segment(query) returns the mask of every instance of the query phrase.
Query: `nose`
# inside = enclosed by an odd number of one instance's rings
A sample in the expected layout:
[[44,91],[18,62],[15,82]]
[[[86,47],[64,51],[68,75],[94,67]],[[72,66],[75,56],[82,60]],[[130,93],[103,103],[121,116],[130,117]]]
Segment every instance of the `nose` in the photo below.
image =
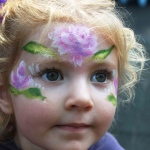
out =
[[91,110],[94,106],[94,104],[91,97],[90,93],[90,88],[87,82],[81,79],[79,82],[79,80],[74,82],[73,84],[72,82],[68,88],[68,92],[67,97],[65,104],[65,109],[69,110],[74,109],[82,110],[87,111]]

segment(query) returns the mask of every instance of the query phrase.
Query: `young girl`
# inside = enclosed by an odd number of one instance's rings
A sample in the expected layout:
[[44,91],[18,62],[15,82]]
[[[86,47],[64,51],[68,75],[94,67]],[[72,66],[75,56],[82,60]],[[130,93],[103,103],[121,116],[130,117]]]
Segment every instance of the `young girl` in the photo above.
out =
[[113,120],[117,104],[117,96],[118,90],[124,92],[129,100],[133,94],[133,87],[137,81],[142,70],[145,59],[143,47],[136,42],[133,32],[124,26],[115,9],[115,3],[110,0],[20,0],[9,0],[5,3],[1,3],[1,12],[0,45],[0,107],[1,111],[0,118],[1,142],[0,149],[43,150],[123,150],[113,136],[107,132]]

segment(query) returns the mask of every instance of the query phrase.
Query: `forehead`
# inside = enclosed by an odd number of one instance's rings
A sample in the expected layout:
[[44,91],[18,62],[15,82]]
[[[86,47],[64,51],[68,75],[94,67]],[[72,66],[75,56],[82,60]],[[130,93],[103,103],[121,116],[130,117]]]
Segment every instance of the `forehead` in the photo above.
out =
[[[101,45],[103,44],[104,45],[109,43],[111,45],[113,44],[111,39],[109,37],[111,36],[104,34],[99,28],[99,30],[95,28],[89,27],[85,25],[72,24],[64,23],[55,24],[53,23],[54,24],[47,26],[49,25],[44,25],[33,30],[29,37],[28,37],[24,43],[24,44],[28,42],[29,41],[34,40],[45,45],[49,46],[49,45],[52,41],[52,37],[59,37],[63,34],[64,37],[63,38],[66,36],[64,34],[67,34],[73,36],[73,35],[77,38],[84,37],[88,39],[89,38],[94,39],[92,40],[98,41],[98,44]],[[89,40],[88,42],[90,42]]]
[[[112,48],[113,44],[108,38],[100,33],[97,32],[93,29],[84,25],[63,24],[59,24],[59,26],[57,25],[53,25],[48,28],[48,29],[44,27],[45,26],[39,28],[28,37],[29,38],[24,42],[25,48],[22,49],[26,49],[26,47],[30,48],[31,47],[37,50],[40,49],[40,51],[42,51],[41,47],[43,46],[47,49],[48,48],[50,52],[51,51],[57,55],[59,55],[59,59],[72,62],[76,66],[81,66],[84,60],[91,58],[97,53],[102,52],[102,50],[108,50],[111,48],[114,49],[114,47]],[[27,44],[31,42],[32,41],[33,42],[34,40],[34,44]],[[48,57],[48,56],[45,52],[45,56]]]

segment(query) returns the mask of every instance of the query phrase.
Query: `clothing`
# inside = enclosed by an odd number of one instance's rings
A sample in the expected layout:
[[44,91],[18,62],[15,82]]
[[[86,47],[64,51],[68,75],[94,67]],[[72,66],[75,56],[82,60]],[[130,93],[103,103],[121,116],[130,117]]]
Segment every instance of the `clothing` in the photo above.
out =
[[[119,144],[115,138],[110,133],[106,133],[97,143],[91,146],[89,150],[124,150]],[[11,141],[3,143],[0,144],[0,150],[21,150],[19,149],[18,149],[14,141],[15,140],[11,140]]]
[[4,143],[0,143],[0,150],[20,150],[16,145],[14,141],[15,140],[11,140],[9,141]]
[[121,147],[117,140],[116,140],[114,136],[107,132],[97,143],[91,146],[89,150],[125,150],[125,149]]

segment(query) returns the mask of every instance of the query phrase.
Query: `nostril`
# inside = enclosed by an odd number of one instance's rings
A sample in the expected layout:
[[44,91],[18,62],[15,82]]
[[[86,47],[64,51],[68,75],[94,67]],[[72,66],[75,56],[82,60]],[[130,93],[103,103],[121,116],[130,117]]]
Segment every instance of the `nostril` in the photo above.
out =
[[76,108],[77,106],[76,105],[72,105],[72,108]]
[[65,108],[68,110],[73,109],[79,109],[77,110],[81,109],[80,110],[88,111],[94,107],[94,105],[93,101],[92,101],[89,99],[68,99],[65,104]]
[[92,109],[94,107],[92,106],[88,106],[83,109],[86,111],[88,111]]

